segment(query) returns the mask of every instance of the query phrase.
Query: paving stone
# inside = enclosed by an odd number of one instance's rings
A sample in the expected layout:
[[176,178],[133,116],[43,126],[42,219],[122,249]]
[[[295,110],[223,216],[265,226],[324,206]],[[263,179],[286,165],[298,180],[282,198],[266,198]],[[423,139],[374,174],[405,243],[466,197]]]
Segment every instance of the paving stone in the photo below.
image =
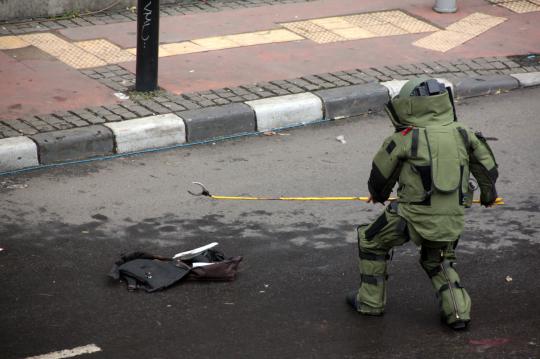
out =
[[38,130],[32,127],[19,119],[15,119],[17,120],[11,120],[7,121],[5,120],[0,122],[0,124],[3,124],[24,135],[30,135],[38,133]]
[[454,65],[461,71],[467,71],[471,70],[470,66],[466,64],[461,64],[462,63]]
[[77,25],[73,22],[70,20],[60,20],[56,22],[58,23],[57,24],[61,25],[67,28],[77,27]]
[[120,104],[120,106],[121,106],[127,110],[134,113],[139,117],[145,117],[153,115],[153,113],[144,107],[134,103],[135,102],[129,101],[125,101]]
[[178,99],[180,100],[175,100],[174,102],[179,105],[184,107],[189,110],[189,109],[193,109],[200,108],[200,105],[192,101],[185,99]]
[[426,62],[420,65],[423,65],[427,67],[432,69],[432,73],[439,73],[446,72],[447,70],[447,69],[436,62],[434,61],[429,61],[431,62]]
[[274,97],[275,95],[274,93],[267,91],[261,91],[257,93],[261,98]]
[[152,100],[141,100],[143,101],[138,101],[138,103],[153,112],[153,114],[165,114],[171,112],[167,108]]
[[81,127],[88,126],[89,124],[89,123],[78,117],[74,115],[71,115],[67,116],[63,116],[62,119],[67,122],[75,126],[76,127]]
[[436,61],[436,63],[445,69],[446,69],[445,71],[453,72],[457,72],[460,71],[457,67],[453,65],[448,61]]
[[207,94],[205,94],[203,95],[205,99],[212,100],[214,100],[220,98],[218,95],[211,93]]
[[88,26],[92,25],[91,23],[82,18],[75,18],[71,21],[79,26]]
[[105,121],[105,123],[112,122],[121,121],[122,119],[123,118],[119,115],[115,114],[104,115]]
[[92,24],[97,25],[101,25],[105,24],[105,21],[98,17],[86,17],[84,18]]
[[168,102],[169,100],[169,99],[163,96],[157,96],[153,98],[153,100],[161,104],[165,102]]
[[70,111],[70,112],[86,121],[87,122],[91,124],[97,124],[105,122],[104,118],[99,117],[87,110],[73,110],[75,111]]
[[508,67],[511,68],[517,68],[521,67],[521,66],[513,61],[507,60],[502,62]]
[[182,111],[186,109],[185,107],[177,104],[173,102],[163,102],[162,105],[172,112]]
[[[53,127],[58,130],[68,129],[73,127],[73,125],[58,117],[54,115],[38,115],[37,117],[41,118],[40,119]],[[65,113],[66,115],[69,113]]]
[[214,102],[214,103],[218,105],[222,105],[229,104],[230,102],[229,100],[221,98],[219,98],[212,101]]
[[21,133],[1,123],[0,124],[0,134],[2,138],[12,137],[21,136]]
[[89,158],[99,156],[109,155],[113,153],[113,136],[110,129],[101,125],[94,125],[85,127],[37,134],[30,136],[38,145],[39,158],[41,164],[48,164]]
[[86,109],[98,116],[103,116],[112,114],[111,112],[103,107],[99,106],[94,106],[96,107],[90,107]]
[[198,101],[198,104],[202,107],[208,107],[213,106],[215,105],[213,101],[209,100],[204,100],[202,101]]
[[502,62],[496,61],[494,62],[490,62],[490,66],[491,64],[494,68],[499,69],[507,69],[507,65],[506,67]]
[[26,116],[19,119],[34,128],[38,130],[38,132],[43,132],[52,131],[56,129],[50,125],[49,124],[34,116]]

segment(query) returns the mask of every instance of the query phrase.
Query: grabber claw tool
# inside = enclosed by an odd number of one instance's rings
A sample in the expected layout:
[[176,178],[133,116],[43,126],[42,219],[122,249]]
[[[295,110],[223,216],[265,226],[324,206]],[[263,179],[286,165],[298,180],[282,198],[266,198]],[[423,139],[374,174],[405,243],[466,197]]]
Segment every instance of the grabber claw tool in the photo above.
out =
[[[200,186],[200,192],[193,192],[189,190],[187,192],[194,196],[203,196],[218,200],[252,200],[285,201],[357,201],[368,202],[369,197],[345,196],[302,197],[289,197],[281,196],[283,197],[251,196],[233,196],[215,195],[211,194],[204,184],[197,182],[191,182],[194,184]],[[499,205],[504,204],[503,198],[498,197],[494,204]],[[392,197],[387,200],[390,201],[394,201],[399,198]],[[473,203],[479,204],[480,200],[473,200]]]

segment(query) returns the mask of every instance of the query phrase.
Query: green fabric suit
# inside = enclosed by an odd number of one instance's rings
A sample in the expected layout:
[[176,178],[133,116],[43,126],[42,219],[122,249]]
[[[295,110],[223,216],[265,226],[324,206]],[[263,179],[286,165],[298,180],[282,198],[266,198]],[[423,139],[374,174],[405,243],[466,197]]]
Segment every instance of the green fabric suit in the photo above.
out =
[[385,203],[397,182],[398,201],[391,203],[373,224],[359,226],[358,230],[360,259],[361,285],[357,295],[358,311],[365,314],[380,315],[385,311],[387,277],[386,263],[390,249],[411,240],[422,248],[420,263],[430,278],[440,300],[441,312],[447,324],[470,321],[470,299],[453,267],[455,259],[454,248],[463,230],[464,224],[464,208],[469,206],[472,201],[469,179],[471,173],[477,179],[481,192],[481,204],[492,205],[497,196],[495,185],[498,175],[495,159],[483,136],[464,127],[456,121],[451,94],[447,91],[435,96],[410,96],[413,89],[426,79],[408,81],[398,95],[387,106],[387,111],[397,131],[386,139],[374,158],[368,185],[370,193],[375,202]]

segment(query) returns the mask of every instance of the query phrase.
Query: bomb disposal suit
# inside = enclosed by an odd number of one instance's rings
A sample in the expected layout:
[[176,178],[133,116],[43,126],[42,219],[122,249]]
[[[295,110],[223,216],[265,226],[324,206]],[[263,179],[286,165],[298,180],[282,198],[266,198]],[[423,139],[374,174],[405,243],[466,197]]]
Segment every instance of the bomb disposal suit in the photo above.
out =
[[480,201],[483,206],[491,206],[497,198],[495,183],[498,176],[497,165],[492,152],[482,134],[473,132],[457,122],[451,90],[435,80],[423,78],[408,81],[397,96],[388,103],[386,110],[396,129],[395,133],[386,139],[374,158],[368,186],[374,202],[384,203],[388,198],[394,186],[398,181],[398,201],[392,202],[372,224],[358,227],[361,282],[358,292],[348,296],[349,303],[360,313],[371,315],[382,315],[386,304],[387,262],[390,249],[411,240],[421,247],[420,264],[431,280],[439,300],[442,320],[455,329],[465,329],[470,320],[471,300],[453,267],[455,259],[454,250],[464,226],[464,208],[470,206],[472,199],[472,186],[469,181],[470,173],[476,178],[481,191]]

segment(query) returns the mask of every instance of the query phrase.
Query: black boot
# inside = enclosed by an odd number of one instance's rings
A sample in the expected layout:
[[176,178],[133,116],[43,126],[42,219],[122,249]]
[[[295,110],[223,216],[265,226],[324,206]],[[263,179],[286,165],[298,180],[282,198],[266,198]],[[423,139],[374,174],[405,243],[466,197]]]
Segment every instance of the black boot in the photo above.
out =
[[354,292],[349,292],[346,296],[346,300],[349,305],[356,311],[358,311],[357,298],[357,291],[352,291]]
[[452,329],[456,331],[463,331],[468,329],[469,321],[464,321],[460,320],[452,323],[447,323],[448,326]]

